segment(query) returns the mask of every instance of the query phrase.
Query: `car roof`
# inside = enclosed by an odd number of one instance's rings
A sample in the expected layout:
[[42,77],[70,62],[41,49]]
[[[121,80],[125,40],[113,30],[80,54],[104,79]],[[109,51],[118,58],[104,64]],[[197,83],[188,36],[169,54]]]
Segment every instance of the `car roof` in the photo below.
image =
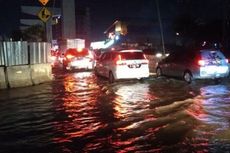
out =
[[108,50],[104,52],[101,53],[101,55],[104,54],[108,54],[108,53],[110,54],[113,53],[111,54],[116,53],[114,54],[121,53],[129,53],[136,52],[143,53],[143,50],[137,49],[116,49],[118,50],[114,49],[116,50]]
[[202,49],[204,50],[200,50],[200,52],[204,52],[217,51],[222,52],[220,50],[216,49]]
[[124,49],[115,51],[116,52],[144,52],[142,50],[136,49]]
[[86,54],[88,53],[88,49],[84,48],[80,50],[79,50],[76,48],[68,48],[65,53],[65,55],[69,54],[76,55],[74,56]]

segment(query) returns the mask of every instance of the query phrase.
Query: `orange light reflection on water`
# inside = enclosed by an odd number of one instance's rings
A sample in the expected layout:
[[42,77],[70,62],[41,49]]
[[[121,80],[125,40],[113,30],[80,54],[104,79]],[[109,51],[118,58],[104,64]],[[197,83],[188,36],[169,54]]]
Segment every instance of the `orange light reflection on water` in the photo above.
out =
[[59,136],[52,140],[56,143],[71,142],[73,138],[82,137],[89,135],[94,132],[101,128],[103,128],[107,125],[100,122],[100,119],[98,119],[98,112],[96,104],[97,99],[97,95],[101,92],[99,86],[95,82],[93,75],[89,72],[81,72],[79,73],[73,73],[72,75],[68,75],[64,80],[63,85],[64,83],[64,94],[62,99],[63,105],[62,103],[61,109],[63,109],[61,118],[63,119],[58,122],[54,122],[54,126]]

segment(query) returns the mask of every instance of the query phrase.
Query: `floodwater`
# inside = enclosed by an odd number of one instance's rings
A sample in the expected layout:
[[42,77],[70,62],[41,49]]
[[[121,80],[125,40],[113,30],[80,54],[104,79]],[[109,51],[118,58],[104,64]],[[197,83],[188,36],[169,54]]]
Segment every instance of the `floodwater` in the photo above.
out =
[[92,72],[74,72],[65,74],[61,73],[54,75],[54,81],[36,86],[23,88],[4,90],[0,90],[0,152],[5,153],[76,153],[81,152],[126,153],[131,152],[168,153],[186,153],[190,152],[199,153],[214,152],[212,153],[230,152],[230,84],[228,80],[218,84],[207,81],[199,82],[189,85],[179,80],[164,78],[158,78],[152,77],[143,81],[131,80],[133,81],[122,81],[111,84],[105,79],[96,77]]

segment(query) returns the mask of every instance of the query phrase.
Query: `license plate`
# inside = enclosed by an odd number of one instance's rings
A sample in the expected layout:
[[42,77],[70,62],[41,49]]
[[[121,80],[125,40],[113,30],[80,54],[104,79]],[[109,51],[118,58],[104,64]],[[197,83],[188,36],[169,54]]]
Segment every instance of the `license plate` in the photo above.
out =
[[141,64],[131,64],[127,66],[130,68],[140,68]]

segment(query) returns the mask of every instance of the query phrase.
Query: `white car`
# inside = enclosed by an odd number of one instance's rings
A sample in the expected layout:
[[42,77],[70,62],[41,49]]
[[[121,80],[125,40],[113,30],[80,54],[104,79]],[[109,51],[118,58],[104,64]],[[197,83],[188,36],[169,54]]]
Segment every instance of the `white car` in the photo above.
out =
[[148,78],[149,76],[149,62],[146,58],[146,57],[142,51],[143,50],[121,50],[117,51],[113,50],[115,51],[107,51],[102,54],[98,60],[96,65],[95,68],[95,73],[98,75],[108,78],[110,83],[120,79],[137,79]]

